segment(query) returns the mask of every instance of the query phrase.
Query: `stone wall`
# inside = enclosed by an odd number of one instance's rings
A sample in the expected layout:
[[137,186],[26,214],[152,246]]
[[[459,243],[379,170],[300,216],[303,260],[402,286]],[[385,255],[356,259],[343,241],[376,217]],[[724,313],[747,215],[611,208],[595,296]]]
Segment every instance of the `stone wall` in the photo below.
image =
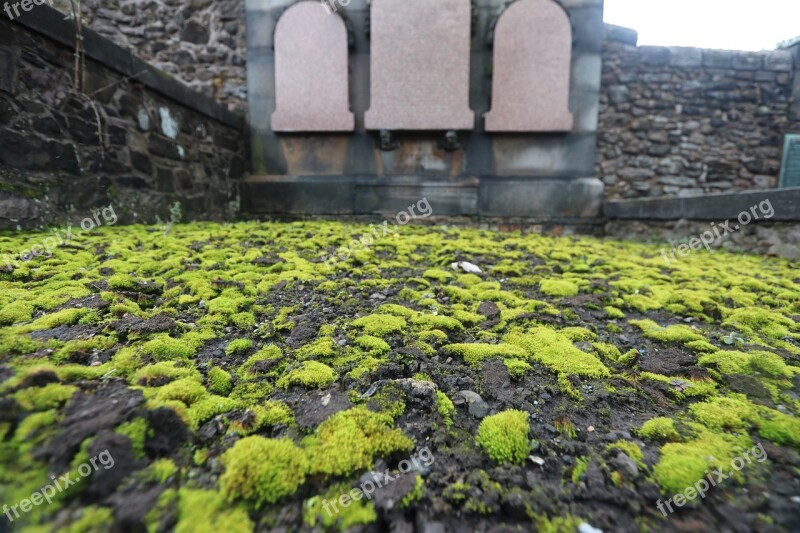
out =
[[237,215],[239,178],[244,174],[243,120],[212,100],[198,94],[90,30],[83,33],[86,53],[83,90],[73,87],[75,26],[60,13],[42,4],[15,21],[0,16],[0,206],[0,228],[28,227],[63,221],[70,222],[93,209],[113,204],[121,222],[154,222],[157,216],[169,218],[169,207],[180,201],[185,219],[226,219]]
[[603,74],[598,132],[597,175],[606,183],[606,196],[613,198],[670,195],[684,196],[705,193],[776,187],[779,177],[784,133],[800,131],[800,115],[797,111],[797,102],[800,98],[800,76],[795,76],[792,53],[789,49],[756,53],[673,47],[636,46],[636,32],[608,26],[603,55]]
[[[189,1],[167,0],[117,0],[111,3],[105,0],[83,0],[84,17],[91,28],[124,48],[132,50],[140,57],[185,83],[195,90],[226,104],[233,110],[244,110],[246,105],[246,86],[244,0],[195,0]],[[60,10],[68,11],[68,0],[56,0]]]

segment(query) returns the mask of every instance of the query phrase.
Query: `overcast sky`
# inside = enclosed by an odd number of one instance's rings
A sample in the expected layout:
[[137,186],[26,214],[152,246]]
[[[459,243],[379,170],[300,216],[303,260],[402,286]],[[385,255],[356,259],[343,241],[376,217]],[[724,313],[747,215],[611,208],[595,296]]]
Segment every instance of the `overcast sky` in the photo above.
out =
[[772,50],[780,42],[800,35],[800,0],[605,0],[605,22],[623,26],[639,31],[639,45],[666,45],[745,50]]

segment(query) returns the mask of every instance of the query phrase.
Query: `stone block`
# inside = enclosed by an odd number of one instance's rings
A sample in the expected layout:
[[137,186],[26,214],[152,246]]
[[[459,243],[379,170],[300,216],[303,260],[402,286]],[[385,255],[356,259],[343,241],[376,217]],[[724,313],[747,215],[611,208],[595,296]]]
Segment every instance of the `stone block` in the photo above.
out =
[[606,34],[606,39],[610,41],[618,42],[632,46],[636,46],[638,42],[638,34],[635,30],[610,24],[605,24]]
[[700,48],[684,47],[670,47],[670,65],[675,67],[684,68],[696,68],[701,66],[703,62],[703,52]]
[[373,0],[371,18],[371,106],[365,117],[366,129],[413,130],[471,130],[474,125],[474,114],[469,107],[470,43],[471,5],[469,0]]
[[495,30],[492,102],[492,109],[486,116],[486,132],[564,132],[572,129],[573,119],[569,106],[571,51],[572,36],[570,21],[565,11],[554,0],[519,0],[507,8],[500,17]]
[[789,72],[793,70],[793,57],[790,51],[778,50],[780,51],[774,51],[764,54],[764,69],[769,71],[778,72]]
[[[450,186],[427,182],[404,185],[393,183],[389,186],[373,185],[357,185],[355,192],[355,214],[383,214],[391,216],[403,211],[409,212],[409,206],[414,206],[414,210],[419,215],[424,214],[417,210],[416,204],[425,198],[434,216],[447,216],[476,215],[478,211],[478,190],[477,183],[467,186]],[[394,223],[394,218],[389,218],[390,223]]]
[[243,210],[253,213],[288,214],[311,214],[344,215],[354,213],[354,204],[355,186],[352,178],[339,176],[327,177],[303,177],[299,178],[282,176],[250,176],[242,183],[241,194]]
[[670,49],[665,47],[653,46],[643,46],[638,48],[639,58],[640,62],[647,65],[651,65],[655,66],[668,64],[670,60]]
[[513,216],[528,217],[544,220],[552,219],[595,218],[600,216],[603,200],[604,184],[596,178],[562,179],[508,178],[493,177],[480,179],[480,216]]
[[734,54],[732,58],[732,67],[737,70],[760,70],[763,65],[763,56],[758,53],[739,52]]
[[13,55],[10,50],[0,49],[0,90],[9,93],[13,93],[14,65]]
[[354,117],[349,108],[347,31],[344,23],[340,17],[327,14],[316,2],[300,2],[287,10],[279,20],[275,32],[275,76],[276,108],[271,121],[272,130],[278,132],[319,132],[350,131],[354,130]]
[[732,57],[730,51],[720,50],[703,50],[703,66],[710,68],[720,68],[724,69],[730,67]]
[[496,135],[493,140],[493,156],[497,175],[554,176],[577,177],[594,174],[595,136],[592,132],[565,136],[538,136],[534,144],[529,137]]

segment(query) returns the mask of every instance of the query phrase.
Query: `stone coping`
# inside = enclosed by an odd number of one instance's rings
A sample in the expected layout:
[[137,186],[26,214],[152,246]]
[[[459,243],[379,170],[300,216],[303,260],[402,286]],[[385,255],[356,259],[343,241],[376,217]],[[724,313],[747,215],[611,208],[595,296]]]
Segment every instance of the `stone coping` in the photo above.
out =
[[[85,56],[127,77],[134,78],[150,89],[186,107],[197,111],[227,126],[240,130],[244,128],[244,119],[217,102],[191,89],[162,71],[154,67],[131,52],[114,43],[90,29],[83,27],[83,39]],[[11,21],[19,24],[67,47],[74,48],[75,36],[75,28],[73,22],[65,19],[64,13],[43,4]]]
[[609,219],[652,220],[677,220],[681,219],[723,221],[736,218],[741,212],[749,212],[750,208],[764,201],[769,200],[774,209],[774,216],[768,221],[800,221],[800,188],[784,188],[763,190],[713,194],[679,198],[671,197],[649,198],[606,202],[603,207],[604,215]]

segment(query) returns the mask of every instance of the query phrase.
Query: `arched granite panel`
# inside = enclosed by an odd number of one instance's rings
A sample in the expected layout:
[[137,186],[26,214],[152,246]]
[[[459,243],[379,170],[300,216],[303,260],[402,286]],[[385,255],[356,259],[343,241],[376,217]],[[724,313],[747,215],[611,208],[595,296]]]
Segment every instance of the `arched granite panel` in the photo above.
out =
[[318,2],[313,0],[300,2],[287,9],[278,21],[275,31],[275,87],[276,109],[272,116],[271,127],[274,132],[314,132],[353,131],[355,122],[349,107],[348,74],[348,44],[347,31],[343,21],[338,15],[328,14]]
[[474,126],[474,115],[469,106],[471,0],[373,0],[371,10],[371,106],[365,117],[366,129],[411,130],[471,130]]
[[495,30],[492,100],[492,110],[486,114],[486,132],[551,132],[570,131],[573,126],[573,117],[569,109],[570,80],[572,44],[572,29],[568,15],[560,5],[552,0],[518,0],[502,13]]

